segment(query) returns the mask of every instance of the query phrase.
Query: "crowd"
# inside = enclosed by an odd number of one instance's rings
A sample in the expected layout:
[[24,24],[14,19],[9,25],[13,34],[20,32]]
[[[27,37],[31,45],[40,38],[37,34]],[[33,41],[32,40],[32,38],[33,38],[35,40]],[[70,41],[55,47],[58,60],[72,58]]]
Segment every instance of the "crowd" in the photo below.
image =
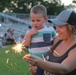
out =
[[15,35],[14,30],[15,29],[9,28],[8,28],[5,33],[1,36],[0,37],[0,48],[4,48],[4,45],[10,45],[18,43],[22,43],[24,39],[24,34],[23,34],[19,36]]
[[4,37],[3,41],[4,39],[5,41],[5,43],[10,44],[14,44],[15,42],[14,37],[15,39],[14,31],[15,30],[10,28],[5,32]]

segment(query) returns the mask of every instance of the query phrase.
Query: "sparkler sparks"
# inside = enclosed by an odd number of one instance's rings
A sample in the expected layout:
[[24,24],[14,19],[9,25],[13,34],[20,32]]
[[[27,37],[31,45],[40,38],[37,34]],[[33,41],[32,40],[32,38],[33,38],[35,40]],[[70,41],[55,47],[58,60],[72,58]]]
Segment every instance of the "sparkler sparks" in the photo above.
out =
[[13,48],[12,46],[12,48],[15,53],[19,53],[23,52],[24,45],[21,43],[16,44]]
[[9,58],[7,58],[6,63],[10,62],[9,61]]
[[5,52],[6,54],[10,52],[10,50],[6,50]]

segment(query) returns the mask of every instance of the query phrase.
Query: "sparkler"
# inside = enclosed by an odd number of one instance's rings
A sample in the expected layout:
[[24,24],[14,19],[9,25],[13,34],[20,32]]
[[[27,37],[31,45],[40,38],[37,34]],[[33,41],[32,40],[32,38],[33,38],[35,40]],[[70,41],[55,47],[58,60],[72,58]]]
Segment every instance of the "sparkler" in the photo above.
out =
[[46,60],[43,54],[42,53],[42,57],[44,61]]
[[23,52],[23,48],[25,48],[23,44],[22,43],[18,43],[13,47],[12,48],[15,53],[19,53]]
[[[42,57],[45,62],[46,60],[43,54],[42,53]],[[44,71],[44,75],[46,75],[46,71]]]
[[[21,52],[24,52],[24,48],[25,48],[24,46],[23,43],[21,43],[19,42],[19,43],[16,42],[16,44],[12,47],[12,49],[14,53],[20,53],[21,54]],[[16,63],[11,63],[10,59],[8,58],[6,59],[6,64],[10,64],[11,67],[16,67],[17,65]],[[5,51],[5,54],[11,53],[10,52],[12,52],[10,50],[7,50]],[[11,63],[11,64],[10,63]]]

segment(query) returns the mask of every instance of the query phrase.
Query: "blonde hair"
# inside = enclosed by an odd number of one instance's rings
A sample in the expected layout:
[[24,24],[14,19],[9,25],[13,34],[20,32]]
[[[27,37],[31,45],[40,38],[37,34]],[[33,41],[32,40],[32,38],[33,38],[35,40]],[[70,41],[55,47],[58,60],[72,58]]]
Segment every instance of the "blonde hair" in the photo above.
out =
[[31,8],[30,13],[32,12],[36,14],[42,14],[45,19],[47,16],[47,10],[45,6],[41,5],[35,5],[35,6]]
[[69,30],[75,35],[76,35],[76,26],[74,25],[68,25]]

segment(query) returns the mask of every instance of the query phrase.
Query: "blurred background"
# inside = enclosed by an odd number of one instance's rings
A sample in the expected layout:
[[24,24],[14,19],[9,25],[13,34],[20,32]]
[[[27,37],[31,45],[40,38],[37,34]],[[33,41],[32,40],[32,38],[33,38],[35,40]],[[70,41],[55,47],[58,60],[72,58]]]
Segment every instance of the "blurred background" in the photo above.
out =
[[[23,36],[25,36],[27,30],[31,28],[30,16],[29,13],[32,6],[33,8],[33,6],[38,4],[42,4],[47,8],[47,12],[48,16],[49,19],[54,18],[63,10],[65,9],[72,10],[76,11],[76,0],[67,0],[69,1],[65,0],[0,0],[0,43],[2,42],[4,44],[6,40],[5,41],[7,32],[8,34],[9,35],[14,39],[17,41],[20,41],[20,38]],[[45,23],[45,24],[48,28],[50,25],[50,23]]]
[[[48,18],[55,18],[57,14],[58,15],[62,10],[66,9],[73,10],[75,10],[76,6],[76,0],[67,0],[69,1],[65,0],[0,0],[0,36],[3,36],[6,31],[10,28],[14,30],[14,34],[17,36],[20,36],[24,34],[24,36],[26,32],[29,27],[30,26],[31,26],[29,14],[29,12],[32,6],[39,4],[44,4],[42,5],[46,6],[48,15]],[[48,24],[49,23],[45,24],[48,25]]]
[[[18,42],[22,42],[26,33],[27,30],[31,28],[30,15],[29,13],[32,6],[33,7],[35,5],[39,4],[43,4],[47,9],[48,18],[51,19],[51,18],[55,18],[61,11],[65,9],[72,10],[76,11],[76,0],[0,0],[0,75],[31,75],[29,71],[29,64],[22,59],[25,54],[28,54],[28,50],[26,48],[24,53],[17,54],[12,51],[12,49],[13,45],[14,45]],[[50,26],[50,23],[48,23],[44,24],[48,27]],[[9,38],[11,39],[8,39]]]
[[48,15],[48,18],[55,18],[57,14],[58,15],[62,10],[66,9],[73,10],[75,10],[76,6],[76,0],[68,0],[70,1],[64,0],[0,0],[0,36],[3,36],[4,34],[7,30],[7,29],[12,28],[10,29],[14,29],[14,34],[17,36],[19,36],[26,33],[26,32],[29,27],[30,26],[31,26],[29,14],[29,12],[32,6],[39,4],[44,4],[42,5],[46,6]]

